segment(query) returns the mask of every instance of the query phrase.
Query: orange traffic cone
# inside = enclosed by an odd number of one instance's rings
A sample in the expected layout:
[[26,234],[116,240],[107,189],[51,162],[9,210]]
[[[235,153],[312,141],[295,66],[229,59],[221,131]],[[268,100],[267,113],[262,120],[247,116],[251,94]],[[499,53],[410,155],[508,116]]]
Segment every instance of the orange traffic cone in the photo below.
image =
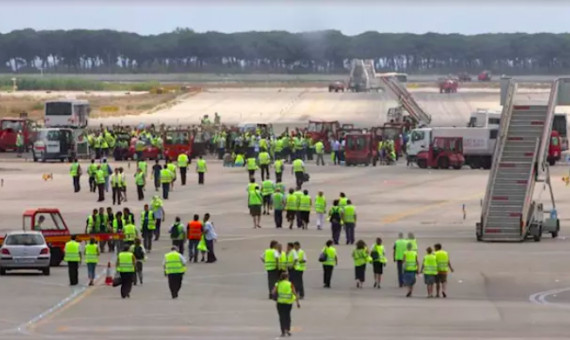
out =
[[111,264],[109,260],[107,267],[106,272],[105,284],[108,286],[112,286],[113,282],[113,278],[111,272]]

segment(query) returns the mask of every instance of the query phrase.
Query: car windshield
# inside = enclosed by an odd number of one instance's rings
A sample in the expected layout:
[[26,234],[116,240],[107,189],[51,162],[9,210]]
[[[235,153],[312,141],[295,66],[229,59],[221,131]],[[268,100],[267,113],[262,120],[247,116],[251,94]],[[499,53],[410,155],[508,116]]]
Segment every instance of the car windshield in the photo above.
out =
[[321,123],[314,122],[310,122],[308,127],[308,131],[311,132],[321,132],[323,128],[323,124]]
[[23,130],[23,122],[21,121],[15,121],[5,120],[1,122],[1,126],[0,128],[3,130],[11,129],[14,131],[19,131]]
[[29,246],[40,245],[44,244],[44,240],[42,236],[41,235],[33,234],[19,234],[17,235],[9,235],[6,239],[5,244],[8,245],[18,245]]
[[187,131],[181,132],[183,131],[179,131],[177,132],[168,132],[166,136],[166,144],[184,144],[184,145],[189,143],[189,135]]
[[366,142],[365,137],[350,137],[348,138],[346,144],[347,142],[346,148],[350,150],[363,150],[365,146]]
[[425,132],[423,131],[419,131],[413,130],[411,134],[411,138],[412,142],[420,141],[424,139],[425,137]]

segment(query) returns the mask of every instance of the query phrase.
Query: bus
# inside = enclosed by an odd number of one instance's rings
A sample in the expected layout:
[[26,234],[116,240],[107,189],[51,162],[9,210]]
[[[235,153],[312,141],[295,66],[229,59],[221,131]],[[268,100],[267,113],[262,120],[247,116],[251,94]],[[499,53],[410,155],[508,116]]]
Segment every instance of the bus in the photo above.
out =
[[83,128],[88,125],[88,120],[91,109],[88,101],[84,100],[55,100],[45,102],[45,117],[44,119],[45,127],[62,127]]

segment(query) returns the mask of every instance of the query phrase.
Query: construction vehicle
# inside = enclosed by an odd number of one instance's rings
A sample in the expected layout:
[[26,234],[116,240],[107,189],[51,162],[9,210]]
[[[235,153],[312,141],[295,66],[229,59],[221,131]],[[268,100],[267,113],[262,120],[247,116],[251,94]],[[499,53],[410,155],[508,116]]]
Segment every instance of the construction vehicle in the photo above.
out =
[[[398,100],[402,109],[398,110],[396,109],[388,112],[388,121],[400,124],[408,124],[412,127],[423,126],[428,126],[431,122],[431,116],[424,111],[415,100],[403,84],[399,82],[397,77],[392,75],[379,75],[379,77],[384,84],[387,90],[391,92]],[[389,116],[391,112],[393,116]]]
[[[63,260],[64,256],[65,243],[71,239],[71,233],[58,208],[38,208],[24,211],[23,216],[23,231],[36,231],[41,232],[50,250],[51,257],[50,266],[59,266]],[[123,234],[105,233],[99,233],[97,234],[74,234],[77,242],[88,241],[93,237],[98,241],[118,240],[123,238]],[[2,245],[5,237],[0,237],[0,245]]]
[[[539,242],[544,231],[556,237],[561,229],[556,210],[556,204],[551,185],[549,167],[547,160],[555,109],[559,105],[570,105],[570,78],[559,78],[552,83],[548,103],[529,103],[517,98],[517,83],[510,79],[505,79],[506,86],[501,86],[501,100],[503,111],[493,161],[483,202],[480,221],[476,225],[476,237],[478,241],[522,241],[530,237]],[[541,200],[541,195],[535,195],[535,188],[549,191],[549,200]]]
[[344,92],[346,87],[344,81],[336,81],[329,84],[328,89],[329,92]]
[[325,152],[329,153],[331,150],[330,140],[333,138],[338,138],[338,131],[340,128],[340,123],[337,121],[309,121],[309,123],[305,133],[306,136],[311,138],[315,144],[318,141],[320,141],[324,144]]
[[345,165],[347,166],[363,164],[367,166],[371,164],[376,165],[378,157],[377,143],[375,143],[375,139],[372,133],[356,133],[352,132],[347,134],[345,137]]
[[164,144],[164,154],[168,159],[173,160],[177,159],[178,155],[182,154],[186,154],[190,157],[192,156],[192,152],[193,136],[189,129],[175,129],[171,130],[167,130],[165,133]]
[[418,167],[423,169],[427,168],[442,169],[448,169],[450,166],[454,169],[461,169],[465,162],[465,159],[463,155],[462,138],[460,137],[435,137],[431,142],[427,151],[425,150],[418,153],[416,161]]
[[498,127],[491,128],[487,127],[476,128],[464,127],[436,127],[432,128],[420,128],[412,130],[409,141],[406,154],[408,162],[415,162],[417,157],[421,152],[426,151],[434,139],[440,137],[455,137],[462,138],[462,150],[465,160],[465,164],[474,169],[482,168],[488,170],[491,166],[492,160],[498,133]]
[[487,70],[483,70],[478,76],[478,81],[484,81],[486,82],[491,81],[491,72]]
[[439,90],[440,93],[456,93],[458,88],[458,81],[454,79],[450,78],[440,78],[438,82]]
[[28,150],[32,145],[35,139],[37,130],[37,126],[35,122],[22,116],[21,118],[6,118],[0,119],[0,151],[16,151],[16,141],[18,132],[22,133],[24,148],[24,150]]

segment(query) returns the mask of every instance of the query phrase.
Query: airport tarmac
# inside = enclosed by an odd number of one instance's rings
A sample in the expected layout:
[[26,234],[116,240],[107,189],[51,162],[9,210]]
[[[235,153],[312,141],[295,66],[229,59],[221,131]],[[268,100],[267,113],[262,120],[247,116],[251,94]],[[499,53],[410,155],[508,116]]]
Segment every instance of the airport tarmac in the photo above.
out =
[[[130,299],[121,300],[118,289],[103,285],[104,267],[110,256],[104,253],[98,271],[101,275],[95,287],[86,287],[86,267],[80,267],[81,287],[69,288],[66,265],[52,269],[52,276],[12,274],[0,278],[0,339],[274,339],[280,334],[275,303],[267,299],[266,275],[259,257],[272,238],[281,242],[300,241],[308,256],[308,269],[305,276],[306,299],[301,301],[301,309],[293,309],[293,337],[299,339],[500,339],[566,339],[570,314],[570,277],[568,273],[569,237],[565,212],[570,206],[570,191],[560,179],[567,171],[567,165],[557,165],[551,170],[562,230],[559,238],[544,237],[540,243],[478,243],[473,235],[489,172],[482,170],[424,170],[403,165],[376,167],[307,166],[312,180],[305,186],[313,196],[320,190],[324,191],[329,203],[343,190],[356,206],[358,218],[356,236],[371,245],[376,237],[384,238],[388,255],[398,232],[416,232],[421,256],[427,246],[440,242],[449,252],[455,271],[449,278],[449,297],[445,299],[427,299],[422,277],[418,277],[414,297],[406,299],[404,289],[397,288],[395,264],[388,261],[381,290],[372,289],[372,267],[368,267],[364,290],[355,288],[351,246],[339,245],[339,265],[334,271],[331,289],[322,289],[322,270],[317,258],[330,233],[328,225],[323,231],[316,230],[313,222],[308,230],[275,229],[271,216],[262,216],[262,229],[254,230],[246,206],[247,173],[241,168],[223,168],[218,161],[209,160],[205,186],[198,186],[196,174],[191,173],[187,187],[181,187],[179,181],[165,205],[166,221],[161,240],[155,244],[145,267],[145,284],[134,288]],[[87,178],[82,176],[80,193],[73,194],[68,164],[51,163],[43,164],[3,158],[0,162],[0,214],[3,218],[0,231],[20,229],[23,210],[35,207],[58,207],[74,233],[84,231],[86,217],[94,207],[111,206],[108,195],[105,204],[96,203],[96,197],[88,191]],[[214,264],[189,264],[179,299],[171,300],[161,267],[162,256],[170,248],[166,230],[177,215],[187,222],[195,212],[201,215],[207,212],[211,214],[220,238],[215,246],[218,262]],[[133,177],[134,164],[122,163],[128,174],[129,201],[124,205],[133,208],[138,221],[144,202],[136,202]],[[287,165],[284,183],[292,186],[294,179]],[[155,193],[150,180],[146,192],[146,202]],[[53,173],[53,181],[41,180],[44,173]],[[537,189],[537,197],[546,198],[548,193]],[[463,204],[467,215],[463,220]]]

